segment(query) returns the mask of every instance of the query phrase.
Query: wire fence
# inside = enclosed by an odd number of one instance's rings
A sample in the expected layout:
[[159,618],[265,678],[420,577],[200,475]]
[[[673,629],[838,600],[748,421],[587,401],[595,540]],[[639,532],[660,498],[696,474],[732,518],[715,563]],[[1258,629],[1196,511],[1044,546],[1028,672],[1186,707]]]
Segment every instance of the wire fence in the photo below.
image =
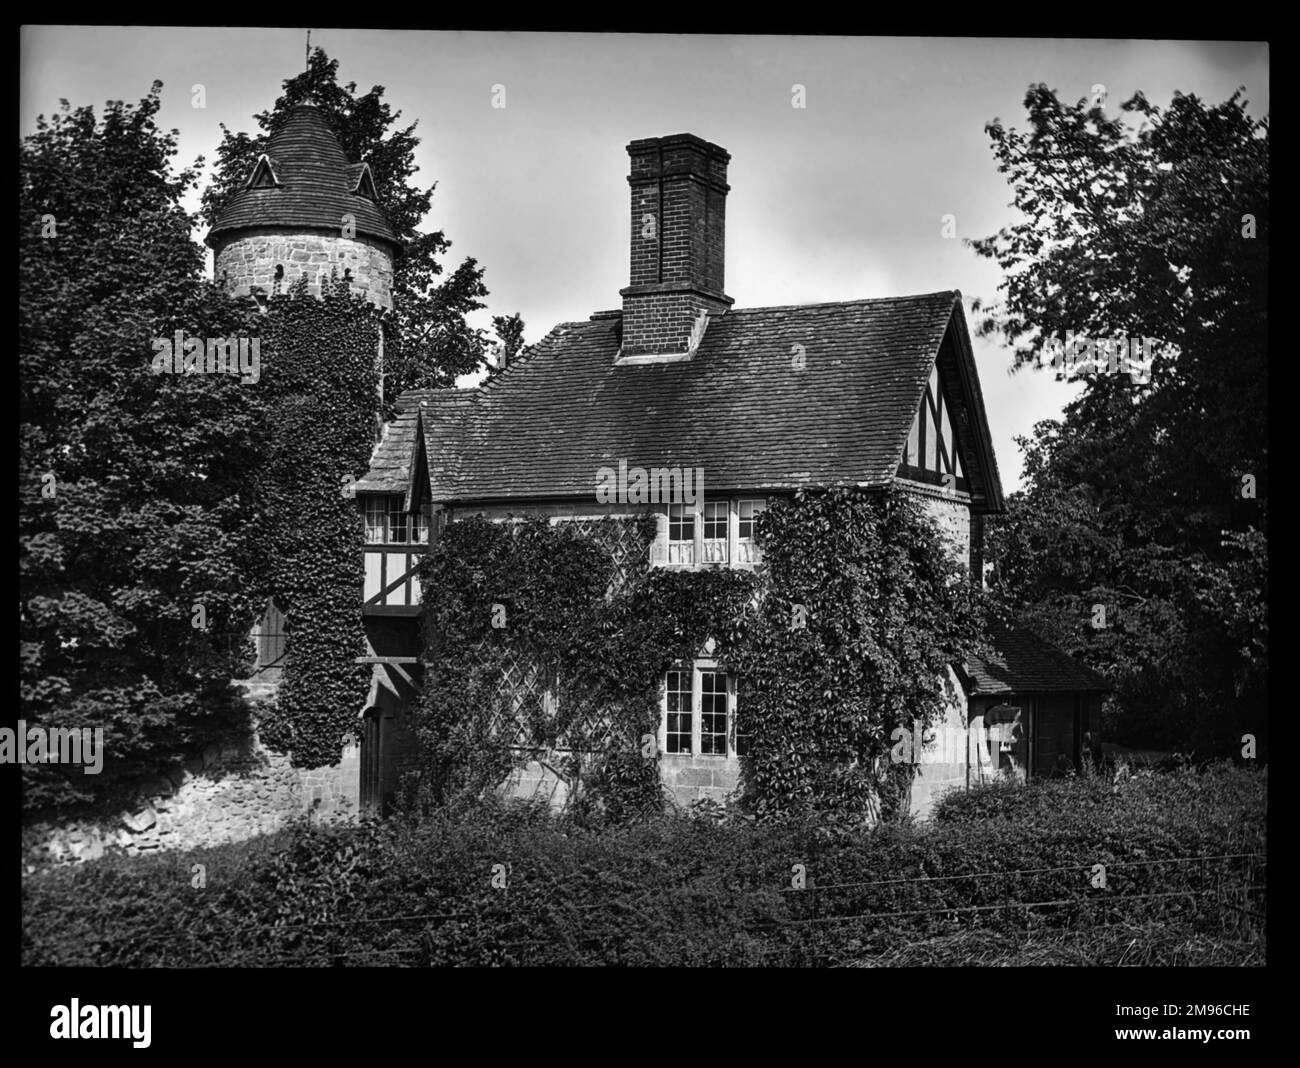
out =
[[[1031,931],[1054,911],[1057,925],[1085,930],[1132,922],[1139,902],[1147,909],[1145,917],[1193,916],[1237,937],[1249,939],[1262,932],[1266,921],[1266,855],[1256,851],[1199,856],[1107,862],[1102,873],[1092,863],[820,884],[811,876],[804,885],[779,887],[787,912],[741,924],[733,938],[752,937],[734,953],[746,963],[759,963],[774,955],[787,956],[790,946],[781,939],[809,929],[843,929],[847,936],[869,926],[876,932],[898,930],[905,922],[934,917],[946,931],[979,929],[982,919],[997,918],[999,929]],[[460,933],[467,939],[486,937],[504,955],[517,952],[524,958],[501,962],[527,964],[528,951],[576,941],[559,921],[577,915],[618,911],[654,923],[654,917],[641,910],[662,892],[654,888],[585,904],[569,903],[558,886],[551,902],[512,902],[509,889],[502,891],[501,906],[487,909],[436,910],[377,917],[328,918],[302,923],[238,924],[240,937],[264,935],[269,943],[297,934],[358,930],[391,931],[409,924],[422,924],[418,942],[404,946],[340,947],[315,943],[288,948],[271,944],[257,950],[248,964],[259,967],[386,966],[418,967],[429,962],[433,949],[427,940],[447,923],[462,922],[473,928]],[[968,903],[916,904],[906,908],[872,908],[861,899],[864,891],[906,888],[917,898],[954,881],[973,883]],[[1171,890],[1127,891],[1130,873],[1199,865],[1199,885]],[[230,966],[213,945],[207,961],[196,961],[186,952],[163,966],[183,968]],[[697,880],[680,883],[676,891],[717,899],[717,887]],[[1059,893],[1022,901],[1015,892],[1029,883],[1036,888],[1044,880]],[[601,953],[618,953],[606,934]],[[598,936],[579,933],[577,941]],[[1151,904],[1162,903],[1153,914]]]

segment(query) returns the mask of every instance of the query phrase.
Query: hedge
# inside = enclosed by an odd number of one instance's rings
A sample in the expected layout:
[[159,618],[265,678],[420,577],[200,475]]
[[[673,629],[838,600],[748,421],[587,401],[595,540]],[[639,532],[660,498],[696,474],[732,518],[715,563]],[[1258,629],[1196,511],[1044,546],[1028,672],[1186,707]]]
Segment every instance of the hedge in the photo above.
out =
[[[623,827],[588,828],[524,803],[487,803],[457,813],[330,828],[299,824],[277,835],[233,846],[145,857],[114,856],[25,878],[23,960],[28,965],[194,966],[359,965],[831,965],[916,957],[910,946],[929,945],[929,957],[942,958],[944,944],[961,960],[978,961],[1029,938],[1056,940],[1063,948],[1050,959],[1100,959],[1120,944],[1115,925],[1136,932],[1147,962],[1262,963],[1260,928],[1238,929],[1241,910],[1265,912],[1264,860],[1185,860],[1265,851],[1266,771],[1221,766],[1138,777],[1116,786],[1105,780],[1072,779],[1009,790],[997,786],[946,800],[932,823],[842,830],[810,823],[762,824],[704,809]],[[795,889],[801,864],[806,885]],[[195,887],[200,864],[206,885]]]

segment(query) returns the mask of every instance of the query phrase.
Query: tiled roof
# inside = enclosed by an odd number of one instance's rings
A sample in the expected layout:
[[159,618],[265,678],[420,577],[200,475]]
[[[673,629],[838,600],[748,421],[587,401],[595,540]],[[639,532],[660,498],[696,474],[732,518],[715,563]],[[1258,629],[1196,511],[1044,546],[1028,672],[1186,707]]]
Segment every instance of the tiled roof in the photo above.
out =
[[266,150],[279,186],[240,190],[231,197],[206,238],[210,245],[220,233],[246,228],[271,226],[342,231],[344,214],[355,218],[356,232],[396,244],[396,236],[379,206],[371,199],[353,193],[363,165],[350,162],[320,109],[311,105],[297,105],[278,131],[271,136]]
[[733,310],[710,321],[695,357],[685,361],[616,366],[622,318],[609,312],[557,327],[524,357],[478,391],[452,450],[456,463],[445,462],[431,484],[435,501],[473,501],[592,495],[601,466],[702,467],[708,490],[772,490],[833,485],[882,485],[893,479],[926,379],[951,325],[959,361],[964,361],[964,399],[977,432],[982,493],[975,506],[981,510],[1001,509],[1001,494],[958,292],[943,293],[827,304]]
[[964,668],[973,685],[972,695],[1068,692],[1103,692],[1111,689],[1104,677],[1031,632],[1019,627],[996,623],[989,626],[988,637],[995,651],[990,657],[971,657]]
[[414,446],[422,421],[425,428],[426,457],[436,483],[446,479],[450,458],[449,453],[458,440],[455,422],[478,391],[473,389],[442,389],[438,390],[410,390],[397,400],[397,414],[384,428],[382,437],[372,453],[370,470],[353,486],[357,491],[406,492],[410,480]]

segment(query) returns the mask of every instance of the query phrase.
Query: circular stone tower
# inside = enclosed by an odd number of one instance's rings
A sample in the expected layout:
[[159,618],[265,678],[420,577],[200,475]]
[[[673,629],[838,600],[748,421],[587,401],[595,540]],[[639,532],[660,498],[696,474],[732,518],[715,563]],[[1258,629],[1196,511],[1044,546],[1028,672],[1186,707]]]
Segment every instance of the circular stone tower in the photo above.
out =
[[398,241],[378,203],[368,163],[350,163],[319,107],[298,104],[271,139],[242,188],[226,204],[205,240],[214,251],[214,279],[231,294],[246,295],[255,287],[267,294],[283,291],[306,275],[309,291],[318,297],[332,270],[356,292],[383,309],[391,309],[392,264]]

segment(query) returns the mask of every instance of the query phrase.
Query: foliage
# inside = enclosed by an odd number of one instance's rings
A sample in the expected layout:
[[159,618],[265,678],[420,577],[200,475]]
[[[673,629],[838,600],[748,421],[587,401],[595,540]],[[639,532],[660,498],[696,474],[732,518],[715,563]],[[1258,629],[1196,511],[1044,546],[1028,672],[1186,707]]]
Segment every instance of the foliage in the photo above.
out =
[[[920,946],[928,962],[952,964],[1006,954],[1022,942],[1055,947],[1051,961],[1181,963],[1259,963],[1262,937],[1237,926],[1242,887],[1251,887],[1250,910],[1266,911],[1266,869],[1261,861],[1191,862],[1187,859],[1264,851],[1266,771],[1218,767],[1134,778],[1120,787],[1076,777],[1022,790],[1000,820],[960,817],[978,803],[980,790],[953,800],[937,823],[924,829],[889,824],[828,833],[819,822],[667,817],[597,833],[531,805],[484,803],[470,809],[343,828],[297,825],[270,838],[202,850],[134,858],[115,856],[23,879],[23,964],[30,966],[115,966],[524,965],[780,966],[903,962]],[[806,889],[792,888],[793,865],[805,864]],[[1107,888],[1094,887],[1096,863],[1107,865]],[[206,887],[193,887],[195,864],[204,865]]]
[[962,568],[953,563],[932,525],[906,493],[892,489],[866,495],[844,490],[797,494],[792,502],[776,501],[758,523],[770,583],[758,613],[746,622],[735,648],[724,657],[741,678],[740,714],[752,739],[745,777],[747,795],[759,815],[788,814],[810,811],[873,812],[879,801],[894,815],[907,779],[878,797],[892,731],[920,720],[926,727],[940,721],[951,682],[946,665],[962,662],[973,650],[982,626],[977,593]]
[[410,183],[416,168],[413,154],[420,141],[414,134],[417,123],[393,129],[400,117],[383,99],[384,87],[378,86],[358,96],[356,83],[337,84],[338,63],[319,48],[312,50],[307,70],[287,80],[273,108],[256,116],[259,134],[233,133],[223,127],[223,140],[218,149],[216,177],[203,196],[203,215],[210,226],[245,180],[271,137],[297,104],[311,103],[321,109],[350,160],[369,162],[379,203],[401,245],[394,262],[393,298],[397,327],[385,350],[385,418],[393,418],[396,398],[407,389],[451,387],[457,376],[477,371],[483,363],[485,341],[481,331],[470,326],[465,316],[484,307],[480,299],[487,295],[482,268],[470,257],[444,276],[441,260],[452,244],[441,230],[424,233],[416,229],[429,212],[435,185],[424,190]]
[[493,316],[492,323],[497,339],[493,346],[494,358],[488,369],[488,378],[494,377],[506,367],[512,365],[520,352],[524,347],[524,324],[521,316],[516,313],[510,316]]
[[374,308],[335,279],[319,300],[309,296],[301,279],[288,293],[271,298],[261,327],[269,356],[261,380],[268,399],[268,417],[274,429],[256,484],[262,515],[252,542],[256,549],[258,590],[274,598],[286,617],[289,632],[285,668],[275,711],[261,724],[261,739],[280,750],[290,750],[296,766],[316,767],[337,764],[344,734],[356,729],[356,712],[364,703],[369,672],[354,660],[365,652],[361,612],[364,582],[360,517],[355,498],[346,494],[346,482],[365,473],[373,444],[378,404],[375,354],[382,326]]
[[[718,663],[740,677],[739,717],[754,746],[741,765],[744,802],[764,818],[815,811],[864,817],[875,810],[892,728],[940,715],[947,664],[966,657],[980,628],[976,593],[960,569],[950,562],[935,530],[904,494],[893,489],[870,493],[841,490],[797,494],[793,502],[773,504],[757,525],[770,582],[750,571],[715,568],[690,571],[645,567],[655,518],[645,517],[630,573],[620,576],[606,538],[585,536],[567,523],[542,519],[500,525],[475,516],[449,525],[422,565],[426,628],[426,683],[416,727],[428,760],[430,797],[444,804],[460,793],[478,796],[502,781],[512,765],[545,757],[556,748],[575,752],[559,770],[586,808],[616,819],[652,811],[660,802],[658,755],[645,742],[658,734],[662,674],[674,664],[695,661],[711,638]],[[904,783],[894,783],[883,800],[892,813]],[[794,628],[791,609],[798,603],[806,612],[805,626]]]
[[[1026,95],[1030,129],[1015,132],[995,120],[987,128],[1001,171],[1007,174],[1024,220],[972,245],[979,255],[996,261],[1005,276],[1002,301],[989,307],[978,331],[1014,346],[1014,367],[1038,366],[1048,338],[1149,338],[1155,341],[1149,383],[1108,372],[1077,376],[1084,388],[1059,421],[1041,422],[1025,440],[1025,490],[1008,498],[1008,513],[988,526],[993,585],[1032,626],[1118,682],[1108,735],[1133,745],[1182,748],[1207,756],[1235,751],[1247,731],[1267,745],[1267,442],[1268,120],[1251,119],[1239,93],[1217,107],[1178,93],[1163,111],[1137,93],[1114,117],[1084,102],[1068,106],[1041,84]],[[1094,605],[1106,606],[1105,627],[1093,627]],[[1245,475],[1254,478],[1254,497],[1242,492]]]
[[102,729],[106,758],[101,775],[86,775],[80,766],[30,765],[24,769],[24,808],[123,800],[131,784],[210,741],[246,727],[246,712],[228,684],[248,656],[245,640],[257,607],[245,586],[244,531],[256,512],[247,484],[266,436],[259,390],[230,375],[153,375],[154,338],[257,336],[256,315],[204,283],[202,251],[192,242],[182,199],[197,180],[197,168],[172,173],[177,140],[156,127],[161,84],[136,106],[110,101],[97,122],[91,107],[64,108],[20,144],[20,606],[22,715],[31,726]]

